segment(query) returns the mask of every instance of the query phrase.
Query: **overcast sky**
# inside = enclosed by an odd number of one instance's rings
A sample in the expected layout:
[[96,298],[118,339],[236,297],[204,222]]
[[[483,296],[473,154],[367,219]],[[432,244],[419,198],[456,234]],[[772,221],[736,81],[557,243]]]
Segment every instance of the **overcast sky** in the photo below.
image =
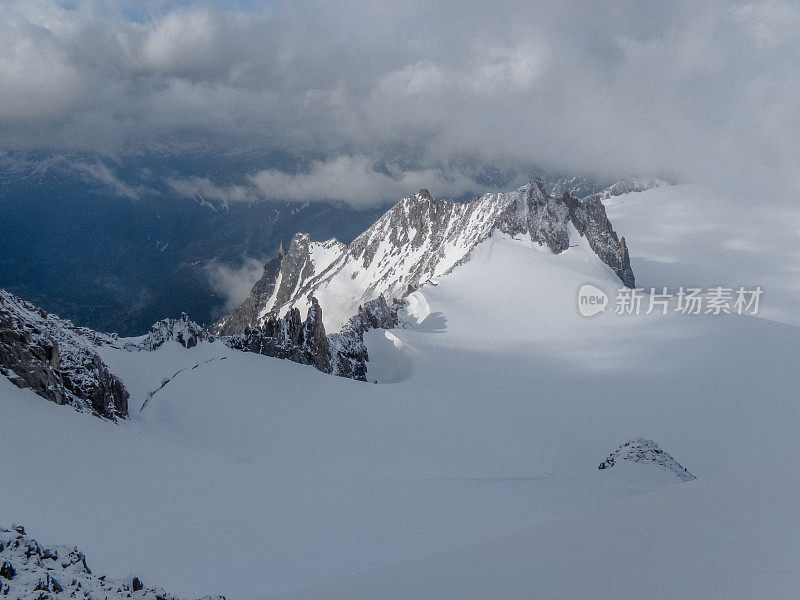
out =
[[[240,185],[225,188],[210,180],[188,178],[171,182],[176,192],[196,186],[231,199],[273,195],[302,198],[348,197],[359,206],[388,191],[391,196],[422,185],[445,196],[473,190],[474,182],[457,165],[470,158],[493,165],[530,163],[549,169],[611,177],[622,174],[661,175],[677,181],[702,181],[730,186],[731,193],[750,199],[756,194],[793,202],[800,189],[800,3],[790,2],[475,2],[350,2],[200,3],[4,0],[0,14],[0,149],[89,150],[113,155],[133,149],[286,149],[323,156],[298,176],[266,167],[243,175]],[[104,177],[102,166],[88,166]]]

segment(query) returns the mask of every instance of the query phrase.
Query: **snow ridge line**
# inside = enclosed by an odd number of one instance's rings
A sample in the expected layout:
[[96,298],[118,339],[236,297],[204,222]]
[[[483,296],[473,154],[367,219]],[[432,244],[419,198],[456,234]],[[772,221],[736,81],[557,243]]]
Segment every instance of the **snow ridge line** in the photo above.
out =
[[163,380],[161,385],[155,390],[149,392],[146,398],[138,411],[142,412],[152,397],[169,383],[178,375],[183,372],[196,369],[200,366],[218,360],[223,360],[227,358],[227,356],[223,356],[219,357],[215,357],[194,365],[194,366],[178,370],[170,377]]

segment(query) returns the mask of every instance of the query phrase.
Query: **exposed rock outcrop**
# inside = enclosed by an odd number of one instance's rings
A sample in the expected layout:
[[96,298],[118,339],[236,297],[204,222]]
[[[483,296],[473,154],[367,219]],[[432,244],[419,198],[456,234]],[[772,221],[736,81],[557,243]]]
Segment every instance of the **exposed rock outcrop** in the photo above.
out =
[[183,312],[179,319],[173,319],[169,318],[159,321],[152,326],[150,331],[143,339],[126,343],[124,347],[127,350],[135,350],[154,351],[168,341],[174,341],[187,348],[195,347],[200,341],[214,341],[214,337],[201,326],[189,319],[188,315]]
[[39,395],[58,404],[69,404],[82,411],[89,411],[107,419],[125,418],[128,413],[129,394],[120,380],[111,373],[94,348],[99,345],[116,343],[116,337],[77,327],[69,321],[60,319],[0,289],[0,372],[20,388],[29,388]]
[[322,319],[322,310],[316,299],[312,297],[312,305],[309,309],[306,321],[302,321],[299,309],[293,307],[284,317],[278,318],[271,316],[260,327],[254,328],[247,327],[243,333],[224,338],[225,343],[232,348],[278,358],[291,360],[298,363],[312,365],[322,372],[330,373],[332,369],[329,344]]
[[367,363],[369,359],[368,352],[364,339],[364,333],[372,329],[390,329],[395,327],[399,324],[398,313],[399,309],[404,305],[405,301],[395,299],[390,306],[382,295],[375,299],[367,302],[358,308],[357,314],[352,317],[340,332],[329,336],[333,373],[338,376],[350,378],[366,382]]
[[550,195],[540,179],[509,193],[486,194],[467,203],[434,200],[425,189],[400,201],[347,247],[335,241],[313,242],[304,234],[296,235],[285,257],[270,262],[250,296],[234,313],[215,324],[213,331],[227,334],[243,332],[245,326],[259,327],[271,316],[285,315],[292,308],[304,308],[312,295],[319,299],[326,311],[326,327],[337,331],[367,301],[382,295],[390,300],[404,297],[435,277],[444,275],[466,260],[473,248],[498,231],[513,236],[522,235],[558,254],[570,248],[570,235],[584,236],[599,259],[613,269],[625,286],[634,286],[635,282],[624,242],[618,238],[606,215],[600,196],[577,199],[566,193],[560,196]]
[[624,237],[618,238],[606,214],[605,208],[600,198],[596,196],[591,196],[581,201],[564,193],[563,202],[569,209],[570,221],[581,236],[585,236],[590,246],[600,260],[612,268],[625,286],[631,288],[635,288],[635,278],[630,263],[629,255]]
[[696,479],[688,470],[677,462],[672,456],[660,449],[653,440],[642,438],[634,438],[622,444],[604,461],[598,466],[600,470],[611,468],[619,461],[624,460],[636,463],[656,464],[682,481],[688,481]]
[[[158,600],[177,600],[162,589],[146,587],[138,577],[115,580],[92,573],[87,564],[85,556],[75,546],[44,547],[27,535],[23,527],[15,526],[9,530],[0,528],[0,597],[19,600],[78,599],[90,600],[96,598],[116,599],[151,598]],[[226,600],[221,595],[206,599]]]
[[303,324],[303,342],[311,358],[313,365],[319,370],[326,373],[331,372],[331,359],[329,343],[324,326],[322,318],[322,310],[316,298],[311,297],[312,305],[309,309],[306,321]]
[[398,311],[404,302],[395,300],[390,306],[382,296],[360,305],[357,312],[338,333],[327,335],[322,318],[322,309],[315,297],[311,297],[311,303],[306,320],[302,322],[299,309],[293,308],[282,318],[270,316],[260,328],[246,328],[244,333],[222,338],[229,347],[304,364],[312,365],[322,372],[366,382],[368,354],[363,335],[366,331],[376,328],[392,328],[398,325]]

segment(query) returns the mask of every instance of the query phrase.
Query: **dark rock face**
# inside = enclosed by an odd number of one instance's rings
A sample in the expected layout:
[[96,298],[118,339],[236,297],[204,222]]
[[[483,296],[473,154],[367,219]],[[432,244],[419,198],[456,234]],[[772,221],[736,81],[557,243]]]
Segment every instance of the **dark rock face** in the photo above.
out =
[[513,198],[503,210],[498,221],[498,229],[510,235],[528,234],[532,240],[540,245],[546,245],[554,253],[564,252],[569,246],[569,233],[566,225],[569,218],[569,209],[564,203],[548,195],[541,180],[537,180],[516,191]]
[[322,319],[322,310],[316,298],[311,297],[312,305],[309,309],[307,318],[303,325],[303,342],[309,353],[315,367],[319,370],[326,373],[331,372],[331,365],[329,344]]
[[352,317],[339,333],[329,335],[333,374],[344,377],[362,381],[366,381],[367,364],[369,360],[367,347],[364,342],[364,333],[372,329],[390,329],[395,327],[399,324],[398,311],[406,302],[402,300],[394,300],[390,307],[383,295],[375,299],[367,302],[360,306],[357,314]]
[[136,350],[153,351],[160,347],[167,341],[174,341],[187,348],[193,348],[201,341],[214,341],[214,337],[201,326],[191,320],[184,312],[179,319],[164,319],[154,324],[144,340],[128,343],[123,347],[127,350]]
[[590,246],[600,260],[612,268],[625,286],[631,288],[635,288],[635,278],[630,263],[629,255],[624,236],[620,240],[607,217],[605,209],[599,196],[590,196],[581,201],[564,194],[563,199],[564,204],[568,207],[570,219],[575,228],[581,236],[585,236]]
[[587,239],[589,245],[601,261],[610,266],[626,287],[635,287],[635,280],[624,239],[620,240],[607,217],[600,195],[593,195],[580,200],[566,193],[558,200],[546,193],[542,180],[538,180],[516,192],[524,192],[521,198],[516,198],[512,207],[504,213],[500,221],[499,230],[512,235],[527,233],[533,241],[546,246],[554,253],[558,254],[568,249],[570,245],[568,223],[572,224],[579,234]]
[[12,330],[3,322],[3,329],[0,329],[0,365],[11,381],[19,387],[29,387],[38,394],[58,404],[64,404],[63,379],[58,369],[59,362],[57,341],[46,338],[34,341],[35,332],[28,329]]
[[80,410],[87,410],[107,419],[125,418],[128,413],[129,394],[120,380],[110,372],[93,347],[115,343],[115,337],[77,327],[70,322],[45,313],[31,304],[0,289],[0,372],[19,387],[30,388],[39,395],[58,404],[69,404]]
[[223,338],[228,347],[313,366],[321,372],[362,381],[366,381],[368,353],[363,336],[366,331],[377,328],[391,328],[398,325],[398,311],[405,303],[396,299],[391,306],[381,296],[360,306],[357,314],[352,317],[339,333],[327,335],[322,319],[322,309],[316,298],[311,297],[311,303],[306,320],[302,322],[299,309],[292,307],[284,317],[278,318],[270,316],[262,326],[257,328],[247,327],[244,333]]
[[618,461],[625,460],[637,463],[656,464],[682,481],[688,481],[696,479],[688,470],[677,462],[672,456],[660,449],[653,440],[642,438],[634,438],[622,444],[604,461],[599,465],[598,470],[612,468]]
[[[23,527],[17,526],[9,530],[0,528],[0,597],[28,600],[41,600],[61,598],[104,598],[108,599],[153,598],[157,600],[177,600],[161,588],[147,588],[137,577],[115,580],[94,574],[87,565],[85,555],[73,546],[45,547],[27,535]],[[218,600],[226,600],[221,596],[214,596]]]
[[257,328],[246,327],[244,333],[224,338],[227,345],[232,348],[314,366],[319,370],[326,373],[331,373],[330,349],[322,318],[322,310],[316,299],[312,297],[312,305],[309,309],[306,321],[302,322],[299,309],[293,307],[284,317],[276,318],[271,315],[262,326]]

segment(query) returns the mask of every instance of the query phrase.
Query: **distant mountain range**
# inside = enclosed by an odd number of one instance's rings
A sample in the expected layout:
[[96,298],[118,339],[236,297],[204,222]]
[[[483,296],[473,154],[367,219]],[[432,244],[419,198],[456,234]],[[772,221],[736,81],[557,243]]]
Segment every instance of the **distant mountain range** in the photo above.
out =
[[[369,227],[385,211],[385,204],[372,209],[355,209],[342,202],[234,201],[200,191],[191,194],[173,182],[200,179],[231,187],[237,176],[260,168],[297,169],[313,157],[274,152],[270,155],[244,154],[224,156],[199,153],[179,156],[148,154],[126,156],[124,163],[89,154],[0,154],[0,286],[44,308],[92,329],[128,335],[144,334],[154,321],[186,312],[198,323],[211,324],[238,305],[260,274],[259,266],[275,255],[282,242],[287,248],[295,233],[301,230],[317,241],[333,238],[346,245]],[[546,179],[547,192],[560,196],[564,191],[579,198],[603,188],[591,178],[552,176]],[[507,188],[516,171],[491,169],[470,165],[478,188]],[[454,200],[468,201],[469,195]]]
[[217,322],[212,329],[217,334],[229,335],[240,333],[247,327],[260,327],[271,317],[282,316],[292,308],[306,310],[315,296],[325,310],[325,325],[328,330],[337,330],[366,302],[380,296],[389,300],[402,298],[436,277],[445,275],[468,258],[471,251],[495,232],[526,237],[557,254],[566,250],[580,238],[585,238],[591,249],[619,278],[623,285],[633,287],[635,282],[624,237],[618,237],[606,215],[602,200],[603,195],[613,195],[616,190],[639,191],[659,184],[658,180],[631,180],[581,200],[566,193],[555,195],[553,186],[538,180],[509,193],[490,193],[465,203],[433,199],[426,188],[400,201],[347,246],[333,238],[319,243],[303,232],[295,235],[288,250],[265,265],[263,275],[253,288],[250,295],[236,311]]

